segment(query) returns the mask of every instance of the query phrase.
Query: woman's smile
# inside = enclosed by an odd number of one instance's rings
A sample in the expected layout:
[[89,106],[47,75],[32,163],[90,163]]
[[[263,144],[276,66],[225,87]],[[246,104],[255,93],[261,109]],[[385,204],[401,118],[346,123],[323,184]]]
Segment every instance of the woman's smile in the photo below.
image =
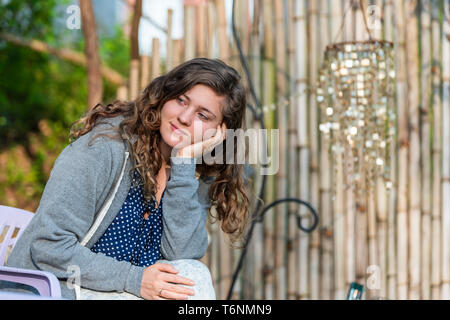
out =
[[172,123],[170,123],[170,125],[172,129],[176,134],[183,135],[188,135],[183,131],[181,130],[176,126]]

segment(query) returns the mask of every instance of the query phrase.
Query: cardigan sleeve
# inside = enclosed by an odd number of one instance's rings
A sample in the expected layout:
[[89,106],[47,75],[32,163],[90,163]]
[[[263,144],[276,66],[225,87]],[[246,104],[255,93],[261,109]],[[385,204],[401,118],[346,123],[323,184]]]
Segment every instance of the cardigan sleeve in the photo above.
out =
[[197,180],[195,176],[195,171],[196,167],[195,158],[183,158],[183,161],[176,161],[182,158],[171,157],[171,176],[167,183],[163,205],[163,230],[161,242],[161,253],[167,260],[186,259],[199,259],[203,257],[206,252],[208,245],[208,236],[206,226],[206,216],[208,208],[211,206],[208,195],[209,183]]

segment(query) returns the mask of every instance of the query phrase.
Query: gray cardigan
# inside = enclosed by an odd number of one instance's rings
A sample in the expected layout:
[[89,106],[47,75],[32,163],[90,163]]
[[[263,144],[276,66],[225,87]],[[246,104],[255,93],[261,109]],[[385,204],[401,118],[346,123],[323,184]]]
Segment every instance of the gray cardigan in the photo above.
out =
[[[115,218],[127,196],[131,183],[129,171],[132,167],[131,156],[125,162],[128,145],[124,142],[103,137],[96,138],[92,144],[87,144],[92,137],[103,130],[119,124],[124,117],[119,116],[108,120],[106,124],[97,125],[94,129],[65,148],[55,162],[35,215],[17,242],[7,261],[7,266],[50,271],[60,280],[62,296],[71,299],[75,298],[75,290],[68,287],[65,280],[73,275],[74,266],[79,267],[81,287],[101,291],[129,292],[140,297],[140,287],[144,269],[125,261],[119,261],[100,253],[94,253],[90,249],[102,235]],[[176,161],[181,158],[171,158],[171,174],[166,186],[163,204],[163,231],[161,243],[161,253],[166,260],[185,259],[199,259],[204,256],[208,245],[208,237],[206,227],[206,213],[211,204],[208,194],[209,187],[213,179],[195,179],[196,159],[187,159],[189,163]],[[102,207],[109,197],[112,201],[103,219],[96,230],[84,245],[80,243],[94,223]],[[116,184],[118,189],[114,190]]]

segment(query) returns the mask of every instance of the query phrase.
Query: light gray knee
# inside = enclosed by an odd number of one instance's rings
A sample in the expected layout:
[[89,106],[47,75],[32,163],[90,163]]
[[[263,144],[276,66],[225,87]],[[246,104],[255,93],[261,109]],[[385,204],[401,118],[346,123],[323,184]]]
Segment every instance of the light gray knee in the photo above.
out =
[[179,260],[174,260],[170,261],[166,260],[159,260],[158,262],[171,264],[173,266],[179,271],[178,275],[185,277],[194,281],[195,285],[192,287],[195,293],[195,296],[189,296],[189,300],[215,300],[216,298],[211,275],[209,270],[207,266],[198,260],[190,259],[181,259]]

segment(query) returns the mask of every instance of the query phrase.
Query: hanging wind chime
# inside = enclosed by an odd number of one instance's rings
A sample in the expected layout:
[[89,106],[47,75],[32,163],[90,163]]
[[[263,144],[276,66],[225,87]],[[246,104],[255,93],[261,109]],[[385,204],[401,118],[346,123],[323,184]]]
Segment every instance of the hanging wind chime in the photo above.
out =
[[374,188],[377,177],[383,177],[387,190],[392,187],[389,177],[390,165],[390,158],[389,145],[394,142],[395,134],[395,113],[393,99],[393,85],[395,76],[393,52],[393,44],[390,42],[372,39],[364,16],[364,21],[369,37],[369,41],[359,41],[336,43],[327,46],[324,55],[324,60],[319,76],[319,84],[317,90],[317,100],[321,113],[321,121],[319,128],[325,141],[330,147],[329,151],[332,158],[342,157],[347,165],[351,161],[353,169],[349,181],[359,197],[366,195]]

